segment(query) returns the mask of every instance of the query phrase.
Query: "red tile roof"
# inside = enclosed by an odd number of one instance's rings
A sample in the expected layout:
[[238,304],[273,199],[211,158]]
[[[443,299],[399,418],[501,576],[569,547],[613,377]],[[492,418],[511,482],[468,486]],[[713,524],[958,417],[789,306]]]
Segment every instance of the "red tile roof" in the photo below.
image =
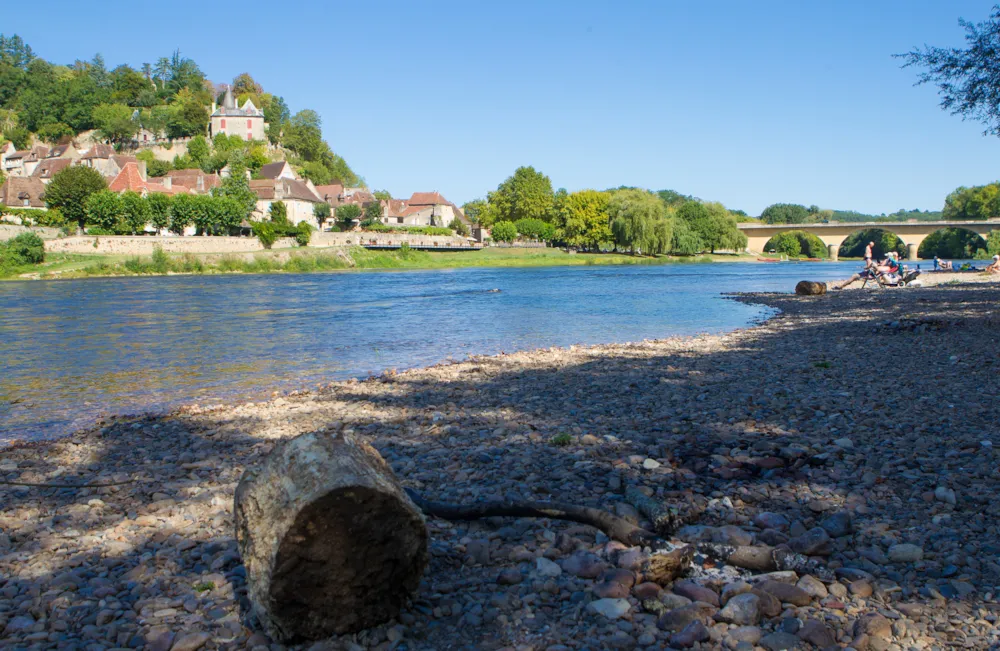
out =
[[121,170],[108,186],[110,190],[120,193],[129,190],[140,192],[146,188],[146,183],[142,178],[137,163],[128,162]]
[[446,205],[451,204],[444,197],[437,192],[414,192],[408,203],[411,206],[415,206]]

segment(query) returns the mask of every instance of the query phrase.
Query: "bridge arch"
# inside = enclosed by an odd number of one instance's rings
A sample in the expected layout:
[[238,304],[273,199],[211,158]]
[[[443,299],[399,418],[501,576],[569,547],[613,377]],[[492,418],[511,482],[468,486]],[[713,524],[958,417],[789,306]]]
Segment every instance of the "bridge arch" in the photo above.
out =
[[1000,220],[978,221],[945,221],[923,222],[913,220],[905,222],[835,222],[804,224],[766,224],[759,222],[738,224],[738,228],[747,236],[747,250],[762,254],[764,246],[774,235],[791,230],[801,230],[818,236],[827,246],[831,259],[836,260],[839,256],[839,249],[845,239],[856,231],[875,228],[893,233],[900,238],[907,247],[907,257],[911,260],[917,260],[919,246],[930,234],[943,228],[963,228],[974,232],[986,238],[991,230],[1000,229]]
[[[988,234],[981,234],[971,229],[963,227],[943,227],[929,234],[920,245],[918,255],[923,259],[930,259],[937,255],[943,258],[974,258],[979,250],[988,250],[987,240]],[[941,249],[953,249],[951,251]]]

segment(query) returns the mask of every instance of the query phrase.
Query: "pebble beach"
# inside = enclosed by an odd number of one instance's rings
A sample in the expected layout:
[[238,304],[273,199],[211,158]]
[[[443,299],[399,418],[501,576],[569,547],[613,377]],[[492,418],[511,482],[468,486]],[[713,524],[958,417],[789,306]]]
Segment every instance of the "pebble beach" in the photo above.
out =
[[0,485],[0,644],[5,649],[282,650],[247,616],[246,577],[234,540],[233,493],[242,473],[280,441],[307,432],[354,432],[379,450],[403,484],[431,500],[462,503],[495,498],[553,500],[600,507],[639,524],[644,520],[623,498],[629,486],[676,507],[686,521],[674,536],[678,542],[785,547],[822,563],[836,578],[784,572],[755,572],[696,555],[690,574],[671,585],[657,585],[641,574],[644,549],[626,547],[590,527],[542,519],[490,519],[459,524],[428,518],[431,560],[419,592],[396,620],[361,633],[298,647],[305,649],[684,649],[1000,649],[1000,344],[1000,285],[982,276],[925,274],[946,286],[835,292],[813,297],[762,293],[731,298],[780,310],[764,323],[726,334],[501,354],[315,387],[256,403],[188,406],[168,415],[118,419],[61,440],[18,444],[0,451],[0,478],[7,482],[66,484],[124,482],[107,488],[52,488]]

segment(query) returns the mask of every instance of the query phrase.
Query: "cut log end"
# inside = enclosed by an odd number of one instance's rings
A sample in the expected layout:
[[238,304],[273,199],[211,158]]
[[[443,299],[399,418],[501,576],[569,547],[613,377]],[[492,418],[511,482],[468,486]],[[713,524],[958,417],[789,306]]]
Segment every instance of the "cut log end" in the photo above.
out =
[[819,282],[802,280],[795,286],[795,293],[798,295],[821,295],[826,294],[828,288],[826,282]]
[[336,634],[352,633],[384,622],[394,617],[417,587],[427,562],[427,529],[421,513],[408,498],[377,451],[353,437],[307,434],[279,446],[258,466],[245,474],[236,491],[235,508],[238,545],[247,571],[248,597],[263,628],[276,640],[286,642],[321,639]]

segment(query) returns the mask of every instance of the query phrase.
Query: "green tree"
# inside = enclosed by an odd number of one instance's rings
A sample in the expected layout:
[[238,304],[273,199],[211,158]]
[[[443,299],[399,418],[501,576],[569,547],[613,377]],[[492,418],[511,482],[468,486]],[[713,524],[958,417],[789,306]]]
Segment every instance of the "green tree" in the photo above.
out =
[[143,232],[147,224],[149,224],[152,218],[152,212],[149,203],[142,196],[135,192],[131,191],[126,191],[121,196],[121,204],[123,212],[122,219],[122,224],[127,232],[134,235]]
[[516,227],[513,222],[506,220],[502,220],[495,223],[491,230],[491,236],[494,241],[501,242],[512,242],[516,239],[518,234]]
[[602,243],[611,242],[612,238],[608,208],[610,193],[592,190],[583,190],[569,195],[557,202],[554,220],[557,229],[556,238],[570,246],[590,250],[599,250]]
[[337,207],[336,211],[337,221],[341,222],[342,228],[349,229],[353,227],[354,220],[360,219],[362,212],[360,206],[353,204],[348,204]]
[[257,195],[250,187],[249,182],[246,177],[246,168],[241,155],[232,155],[230,163],[230,176],[223,179],[219,188],[213,190],[213,195],[228,197],[236,200],[241,207],[243,214],[240,220],[240,224],[244,219],[248,219],[256,207]]
[[380,221],[383,213],[381,204],[377,200],[369,203],[364,209],[364,220]]
[[139,131],[140,126],[138,121],[133,120],[134,109],[121,104],[101,104],[93,109],[92,118],[100,133],[101,137],[116,145],[131,142]]
[[666,209],[659,197],[643,190],[627,189],[614,192],[609,199],[608,206],[612,238],[617,247],[628,249],[634,254],[640,251],[652,255],[668,250],[672,239],[669,230],[671,224],[666,218]]
[[70,126],[61,122],[56,122],[43,125],[38,129],[37,135],[44,141],[51,144],[56,144],[65,138],[73,136],[74,132]]
[[87,222],[106,231],[117,233],[125,232],[126,227],[123,221],[125,209],[120,195],[112,191],[104,189],[94,193],[88,196],[85,203]]
[[289,220],[287,216],[287,206],[281,201],[275,201],[270,204],[269,211],[269,217],[271,222],[278,224],[287,224]]
[[970,220],[986,220],[1000,215],[1000,183],[993,183],[982,186],[977,186],[969,188],[960,187],[947,196],[942,213],[942,219],[959,221]]
[[548,177],[529,166],[517,168],[513,175],[498,186],[497,190],[488,194],[488,202],[496,208],[498,219],[513,222],[526,218],[534,218],[548,221],[551,217],[554,197],[551,181]]
[[986,240],[987,244],[987,251],[990,256],[1000,254],[1000,230],[991,230]]
[[175,138],[204,135],[209,121],[208,110],[189,94],[178,99],[167,119],[167,125],[166,129],[168,137]]
[[670,252],[676,255],[694,255],[703,251],[706,247],[697,234],[688,224],[687,220],[679,218],[673,219],[673,231]]
[[252,231],[265,249],[270,249],[278,236],[274,224],[268,221],[263,222],[252,222]]
[[534,218],[519,219],[515,224],[518,233],[523,236],[532,239],[542,241],[549,241],[554,237],[556,228],[553,224]]
[[157,230],[158,233],[170,227],[171,209],[172,201],[170,196],[162,193],[152,193],[148,195],[147,200],[150,210],[150,221]]
[[87,219],[86,208],[86,202],[89,196],[107,188],[107,184],[103,176],[97,170],[84,166],[69,166],[56,174],[45,190],[45,200],[49,209],[58,208],[67,220],[76,222],[81,231],[84,227]]
[[170,226],[170,230],[178,235],[183,234],[186,228],[193,225],[199,210],[197,205],[196,195],[186,194],[178,194],[172,199]]
[[202,135],[197,135],[188,142],[187,153],[197,166],[201,167],[211,157],[211,151],[206,138]]
[[809,221],[809,213],[806,207],[796,204],[785,204],[779,203],[767,207],[761,214],[761,221],[770,224],[792,224],[805,223]]
[[469,227],[457,216],[449,223],[448,228],[452,229],[457,235],[464,236],[469,236],[470,232]]
[[379,201],[387,201],[391,200],[391,193],[386,190],[375,190],[373,193],[374,198]]
[[233,80],[231,88],[234,96],[247,95],[259,96],[263,94],[263,87],[253,79],[249,73],[244,72],[236,76]]
[[778,234],[771,238],[769,250],[773,250],[779,253],[784,254],[790,257],[795,257],[801,255],[801,246],[798,238],[793,232],[784,232]]
[[725,249],[737,251],[746,247],[746,237],[738,229],[736,219],[719,203],[704,203],[692,200],[685,203],[677,211],[678,218],[685,220],[690,228],[698,237],[704,246],[714,253],[717,249]]
[[314,204],[313,209],[313,213],[319,225],[320,230],[322,230],[324,223],[331,217],[331,206],[325,202]]
[[25,127],[19,126],[15,126],[4,130],[3,135],[4,139],[12,142],[17,150],[23,150],[27,149],[31,141],[31,133]]
[[977,24],[961,19],[958,24],[965,30],[966,49],[931,47],[915,48],[908,53],[895,55],[904,61],[903,67],[916,67],[924,69],[918,76],[918,84],[933,84],[938,87],[941,108],[966,119],[972,119],[985,125],[987,134],[1000,135],[1000,60],[997,56],[997,44],[1000,39],[1000,7],[995,5],[988,19]]

